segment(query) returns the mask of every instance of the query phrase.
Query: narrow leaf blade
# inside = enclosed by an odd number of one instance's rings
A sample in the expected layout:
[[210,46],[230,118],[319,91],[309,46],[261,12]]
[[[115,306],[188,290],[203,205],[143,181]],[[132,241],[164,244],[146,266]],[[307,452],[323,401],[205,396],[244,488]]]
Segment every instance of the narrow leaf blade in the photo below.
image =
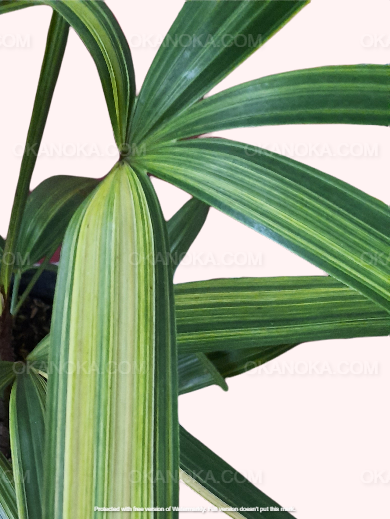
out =
[[244,349],[258,347],[279,346],[285,344],[331,339],[372,336],[386,336],[390,334],[390,316],[386,311],[358,292],[329,277],[250,278],[210,280],[175,285],[176,314],[179,352],[186,353]]
[[133,157],[131,161],[160,178],[168,181],[276,241],[378,303],[390,312],[390,235],[390,210],[387,205],[357,189],[325,173],[283,156],[255,147],[221,139],[195,139],[172,144],[167,144],[148,149],[148,155]]
[[[177,396],[177,360],[173,326],[174,322],[171,273],[164,263],[154,261],[161,240],[167,243],[165,223],[156,216],[151,184],[147,177],[140,177],[124,163],[119,163],[78,210],[68,228],[64,242],[55,297],[49,359],[53,372],[49,374],[48,395],[48,431],[46,449],[44,515],[59,519],[83,519],[91,514],[94,507],[126,506],[137,501],[142,507],[161,506],[159,499],[177,502],[178,482],[165,477],[178,471]],[[86,372],[68,369],[68,364],[86,366]],[[165,479],[151,477],[158,469]],[[166,235],[160,233],[162,224]]]
[[[238,511],[225,512],[231,517],[238,519],[242,517],[249,519],[258,519],[260,508],[277,507],[279,511],[262,511],[262,516],[271,519],[293,519],[292,514],[280,510],[280,505],[270,498],[250,482],[242,475],[185,430],[181,426],[180,431],[180,463],[183,481],[216,507],[238,509]],[[258,506],[257,510],[239,511],[241,507],[252,509]]]
[[167,223],[168,234],[170,247],[171,258],[175,270],[182,260],[202,228],[206,220],[209,210],[209,206],[194,198],[185,203],[179,210]]
[[171,120],[152,136],[152,141],[165,141],[177,139],[239,127],[296,124],[355,124],[388,126],[390,121],[389,85],[390,77],[390,65],[350,65],[313,68],[283,73],[254,80],[229,89],[196,103],[176,117]]
[[11,465],[1,452],[0,455],[0,519],[20,519],[18,516],[15,487],[13,479],[13,473]]
[[29,196],[24,213],[17,248],[21,258],[24,271],[46,256],[56,250],[62,241],[67,227],[76,210],[86,197],[97,185],[98,181],[94,179],[61,175],[48,178],[36,187]]
[[306,1],[283,1],[265,0],[260,2],[256,1],[217,2],[193,1],[186,2],[163,42],[149,70],[138,99],[132,127],[132,142],[138,143],[157,129],[161,124],[198,100],[209,91],[266,41],[306,4]]
[[43,454],[45,428],[46,383],[42,377],[37,374],[32,369],[19,375],[12,389],[10,403],[10,436],[13,467],[19,519],[42,519]]

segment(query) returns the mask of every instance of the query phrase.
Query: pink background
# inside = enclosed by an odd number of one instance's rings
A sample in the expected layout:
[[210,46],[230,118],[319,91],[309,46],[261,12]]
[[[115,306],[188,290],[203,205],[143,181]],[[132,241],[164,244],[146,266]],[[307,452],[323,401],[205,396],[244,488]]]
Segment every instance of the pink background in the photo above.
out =
[[[305,343],[267,366],[274,374],[250,373],[228,381],[231,390],[227,394],[215,386],[180,398],[180,417],[182,425],[282,505],[296,507],[298,519],[389,518],[390,506],[389,495],[390,483],[364,483],[379,473],[390,480],[389,421],[390,367],[389,337]],[[277,35],[218,86],[215,91],[262,76],[302,68],[327,65],[390,62],[390,1],[383,0],[314,0]],[[105,175],[116,161],[113,138],[102,92],[94,63],[76,35],[72,32],[43,142],[46,152],[39,159],[32,183],[32,188],[49,176],[61,174],[100,177]],[[390,204],[389,158],[390,152],[387,127],[341,126],[296,126],[242,129],[218,133],[229,138],[265,147],[286,146],[302,152],[294,158],[335,176]],[[50,8],[36,7],[0,17],[0,37],[9,44],[17,36],[27,38],[28,46],[0,46],[2,77],[0,88],[0,150],[1,154],[0,233],[5,236],[20,164],[20,149],[25,140],[50,18]],[[322,274],[318,269],[283,248],[212,209],[202,233],[191,248],[187,263],[178,269],[175,282],[221,277],[307,275]],[[157,50],[157,43],[169,28],[182,4],[182,0],[133,2],[121,0],[106,0],[129,38],[132,49],[138,90]],[[166,218],[170,217],[190,197],[172,186],[156,181]],[[337,151],[343,144],[356,151],[363,145],[377,150],[376,156],[318,156],[303,151],[311,144]],[[220,263],[226,252],[234,254],[255,254],[262,258],[261,265],[213,265],[207,258]],[[182,484],[181,507],[196,507],[207,503]],[[338,374],[341,361],[356,372],[361,365],[376,366],[377,375]],[[298,362],[334,369],[336,374],[299,374],[303,367]],[[102,156],[74,156],[73,145],[85,145]],[[50,152],[54,145],[63,150],[62,155]],[[294,374],[281,374],[288,365]],[[194,514],[182,514],[189,519]]]

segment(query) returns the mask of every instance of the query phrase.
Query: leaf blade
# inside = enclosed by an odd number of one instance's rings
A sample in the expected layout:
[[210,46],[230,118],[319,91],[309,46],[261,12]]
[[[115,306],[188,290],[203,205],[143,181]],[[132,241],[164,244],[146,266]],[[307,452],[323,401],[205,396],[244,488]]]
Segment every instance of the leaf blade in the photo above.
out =
[[209,206],[194,198],[185,203],[167,223],[168,236],[170,244],[170,252],[173,265],[175,271],[186,254],[205,223],[209,210]]
[[17,249],[22,258],[29,258],[23,262],[22,269],[26,270],[40,260],[57,249],[62,241],[71,218],[76,210],[89,193],[97,186],[98,181],[90,178],[60,175],[48,178],[36,187],[29,196],[23,216],[18,242]]
[[390,311],[390,261],[388,257],[390,246],[390,211],[386,204],[339,180],[320,171],[283,156],[256,147],[221,139],[196,139],[149,148],[147,155],[130,158],[131,162],[162,179],[170,182],[286,247],[348,285],[362,293]]
[[205,352],[266,347],[328,339],[349,338],[360,336],[385,336],[390,334],[390,317],[386,311],[362,295],[330,277],[306,277],[278,278],[246,278],[213,280],[175,285],[175,294],[178,348],[181,353]]
[[200,101],[171,120],[152,136],[152,141],[164,141],[184,138],[217,131],[241,127],[295,124],[359,124],[388,126],[390,122],[389,91],[390,65],[349,65],[345,66],[321,67],[288,72],[262,78],[233,87]]
[[[30,123],[14,201],[12,209],[8,233],[4,249],[4,256],[14,255],[24,210],[28,198],[30,182],[37,158],[37,154],[42,138],[49,112],[53,95],[60,71],[68,37],[69,25],[57,13],[53,13],[48,33],[45,51]],[[10,284],[13,266],[11,261],[1,261],[0,281],[6,296]]]
[[43,452],[45,429],[46,381],[32,370],[19,374],[12,389],[10,403],[10,437],[15,485],[19,518],[38,519],[42,517]]
[[[120,162],[79,209],[70,224],[64,242],[54,305],[54,316],[50,341],[49,365],[54,368],[49,377],[48,394],[48,437],[46,449],[44,514],[57,519],[85,517],[96,506],[112,506],[114,502],[126,507],[133,499],[151,507],[162,495],[171,500],[177,492],[178,483],[149,477],[150,471],[159,470],[164,474],[178,470],[178,439],[174,438],[177,403],[176,377],[170,373],[176,362],[176,347],[171,345],[173,316],[167,301],[170,297],[165,285],[169,272],[161,261],[156,271],[153,260],[160,228],[150,210],[152,193],[150,183],[146,194],[147,177],[140,178],[125,164]],[[71,373],[64,369],[69,361],[98,367],[92,373]],[[157,330],[153,327],[161,314],[170,316]],[[143,255],[150,260],[130,262],[134,253]],[[131,477],[129,483],[129,474],[148,474],[146,478]],[[162,423],[156,422],[164,409]],[[172,421],[172,425],[166,431],[166,421]],[[85,462],[79,465],[79,455]],[[169,367],[163,373],[161,366]]]
[[[182,427],[180,427],[181,456],[180,461],[181,469],[184,473],[182,477],[184,482],[217,507],[228,507],[240,509],[241,507],[248,508],[256,507],[261,508],[274,507],[281,508],[278,504],[256,487],[237,471],[190,434]],[[225,512],[230,516],[236,519],[243,517],[254,519],[258,517],[259,510],[252,511]],[[281,518],[285,519],[294,517],[289,513],[281,511],[274,512],[270,511],[263,511],[262,515],[267,518]],[[224,474],[231,476],[228,483]]]
[[[308,2],[304,1],[291,1],[277,2],[265,0],[261,2],[249,2],[241,1],[233,3],[204,2],[190,1],[186,2],[163,42],[149,70],[138,99],[133,121],[132,134],[132,141],[136,144],[143,140],[146,135],[151,133],[165,120],[175,115],[199,99],[226,76],[276,32]],[[245,39],[244,45],[234,41],[238,36]],[[229,41],[225,41],[226,35],[230,37]]]
[[13,478],[12,466],[1,452],[0,455],[0,519],[18,519],[16,496]]

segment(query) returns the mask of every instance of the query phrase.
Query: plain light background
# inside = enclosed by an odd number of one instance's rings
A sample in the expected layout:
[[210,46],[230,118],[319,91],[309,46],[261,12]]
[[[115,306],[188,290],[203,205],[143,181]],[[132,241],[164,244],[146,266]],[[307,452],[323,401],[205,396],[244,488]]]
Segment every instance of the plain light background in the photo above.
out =
[[[390,390],[390,366],[389,337],[315,342],[303,344],[266,366],[268,374],[257,370],[227,381],[231,390],[225,394],[220,388],[211,387],[180,398],[180,419],[183,426],[283,506],[295,507],[298,519],[389,518],[390,464],[389,442],[390,424],[388,405]],[[217,87],[215,91],[270,74],[315,66],[369,63],[388,64],[390,53],[390,3],[386,0],[312,0],[293,20]],[[101,178],[116,162],[113,137],[102,91],[93,61],[75,33],[71,32],[67,51],[43,141],[43,152],[38,161],[32,183],[33,188],[48,176],[63,174]],[[2,75],[0,90],[0,150],[1,156],[0,233],[5,236],[20,165],[20,151],[27,133],[51,12],[48,7],[35,7],[0,17],[0,60]],[[319,125],[240,129],[217,134],[275,150],[285,148],[295,150],[294,158],[335,176],[390,204],[388,129],[379,127]],[[185,264],[178,269],[175,281],[181,282],[222,277],[305,275],[322,274],[318,269],[285,249],[212,209],[205,226],[191,249]],[[183,0],[131,2],[127,0],[106,0],[131,43],[138,91],[161,41],[182,6]],[[155,184],[166,218],[171,217],[190,196],[157,180]],[[185,507],[209,506],[203,499],[182,484],[180,505]],[[339,374],[342,361],[354,371],[360,366],[376,366],[377,375]],[[311,363],[319,367],[323,374],[299,374]],[[243,258],[249,255],[262,259],[258,265],[248,265]],[[238,258],[235,265],[224,265],[226,253]],[[362,146],[375,151],[374,156],[359,156]],[[78,156],[74,146],[87,150],[87,156]],[[346,157],[337,156],[340,149],[352,151]],[[312,144],[321,153],[305,152]],[[181,513],[189,519],[197,514]],[[216,519],[223,514],[206,514]],[[337,373],[330,376],[328,367]]]

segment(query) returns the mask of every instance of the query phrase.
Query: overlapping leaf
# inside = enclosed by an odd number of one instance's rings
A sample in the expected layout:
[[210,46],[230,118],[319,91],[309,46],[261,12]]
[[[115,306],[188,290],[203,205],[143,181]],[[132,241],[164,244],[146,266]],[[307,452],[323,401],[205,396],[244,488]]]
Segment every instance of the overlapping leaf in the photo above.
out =
[[338,279],[369,297],[390,311],[390,211],[387,205],[357,189],[320,171],[280,155],[255,147],[221,139],[196,139],[172,144],[166,144],[150,148],[145,156],[132,157],[131,162],[187,191],[208,204],[215,207],[261,233],[280,243]]
[[15,365],[13,362],[5,361],[0,361],[0,394],[1,396],[3,392],[5,388],[6,388],[12,383],[16,376]]
[[44,515],[58,519],[85,518],[95,506],[127,506],[138,501],[141,506],[171,506],[178,502],[178,472],[177,363],[172,292],[168,283],[172,279],[168,263],[155,261],[158,252],[164,255],[169,252],[159,248],[167,244],[166,229],[149,180],[145,177],[136,175],[126,164],[120,162],[76,213],[69,226],[64,242],[54,303],[49,362],[53,370],[49,373],[48,394],[48,417],[45,477]]
[[390,65],[352,65],[344,66],[323,67],[294,71],[265,77],[233,87],[199,102],[172,119],[151,137],[153,141],[164,141],[183,138],[237,127],[296,124],[355,124],[388,126],[390,122]]
[[[260,516],[269,519],[294,519],[289,512],[283,511],[282,507],[256,487],[241,474],[181,427],[180,432],[180,456],[181,478],[186,484],[218,508],[233,509],[225,513],[235,519],[242,517],[249,519],[257,519],[260,514],[260,508],[264,508]],[[277,511],[271,511],[270,507],[277,508]]]
[[[126,39],[116,19],[103,0],[39,0],[31,2],[16,0],[0,0],[0,14],[32,5],[48,5],[60,14],[78,34],[88,49],[97,67],[103,88],[116,141],[119,148],[126,144],[130,121],[130,116],[135,97],[135,83],[133,66],[130,50]],[[51,70],[47,75],[50,82],[54,74]]]
[[379,306],[361,294],[330,277],[305,277],[220,279],[174,285],[179,352],[188,352],[248,349],[255,346],[279,346],[285,344],[329,339],[348,338],[362,336],[386,336],[390,334],[390,315]]
[[[48,34],[44,58],[42,66],[35,100],[20,171],[15,197],[12,210],[7,238],[4,250],[4,256],[8,259],[1,262],[0,282],[7,295],[13,268],[13,261],[9,260],[9,255],[15,255],[17,242],[23,216],[23,212],[28,198],[30,184],[50,107],[54,91],[58,78],[67,42],[69,26],[65,20],[58,13],[53,13]],[[0,1],[0,14],[3,3]],[[18,5],[18,0],[14,1]]]
[[24,213],[17,247],[17,251],[23,261],[22,269],[26,269],[44,257],[54,252],[62,241],[67,227],[74,213],[84,199],[98,184],[97,180],[87,178],[62,175],[48,178],[36,187],[29,196]]
[[19,374],[12,389],[10,403],[10,435],[13,469],[19,519],[42,519],[43,466],[43,456],[45,429],[46,381],[31,368],[30,370]]
[[166,120],[174,116],[198,100],[233,70],[277,31],[308,2],[304,0],[286,0],[281,2],[272,0],[225,2],[194,1],[186,2],[163,42],[151,66],[138,98],[132,129],[132,142],[138,143],[158,128]]
[[186,203],[167,223],[168,234],[170,245],[170,250],[173,267],[176,269],[199,233],[205,222],[209,211],[209,206],[194,198]]
[[13,479],[13,474],[11,465],[1,452],[0,455],[0,519],[20,519],[18,516],[15,487]]

